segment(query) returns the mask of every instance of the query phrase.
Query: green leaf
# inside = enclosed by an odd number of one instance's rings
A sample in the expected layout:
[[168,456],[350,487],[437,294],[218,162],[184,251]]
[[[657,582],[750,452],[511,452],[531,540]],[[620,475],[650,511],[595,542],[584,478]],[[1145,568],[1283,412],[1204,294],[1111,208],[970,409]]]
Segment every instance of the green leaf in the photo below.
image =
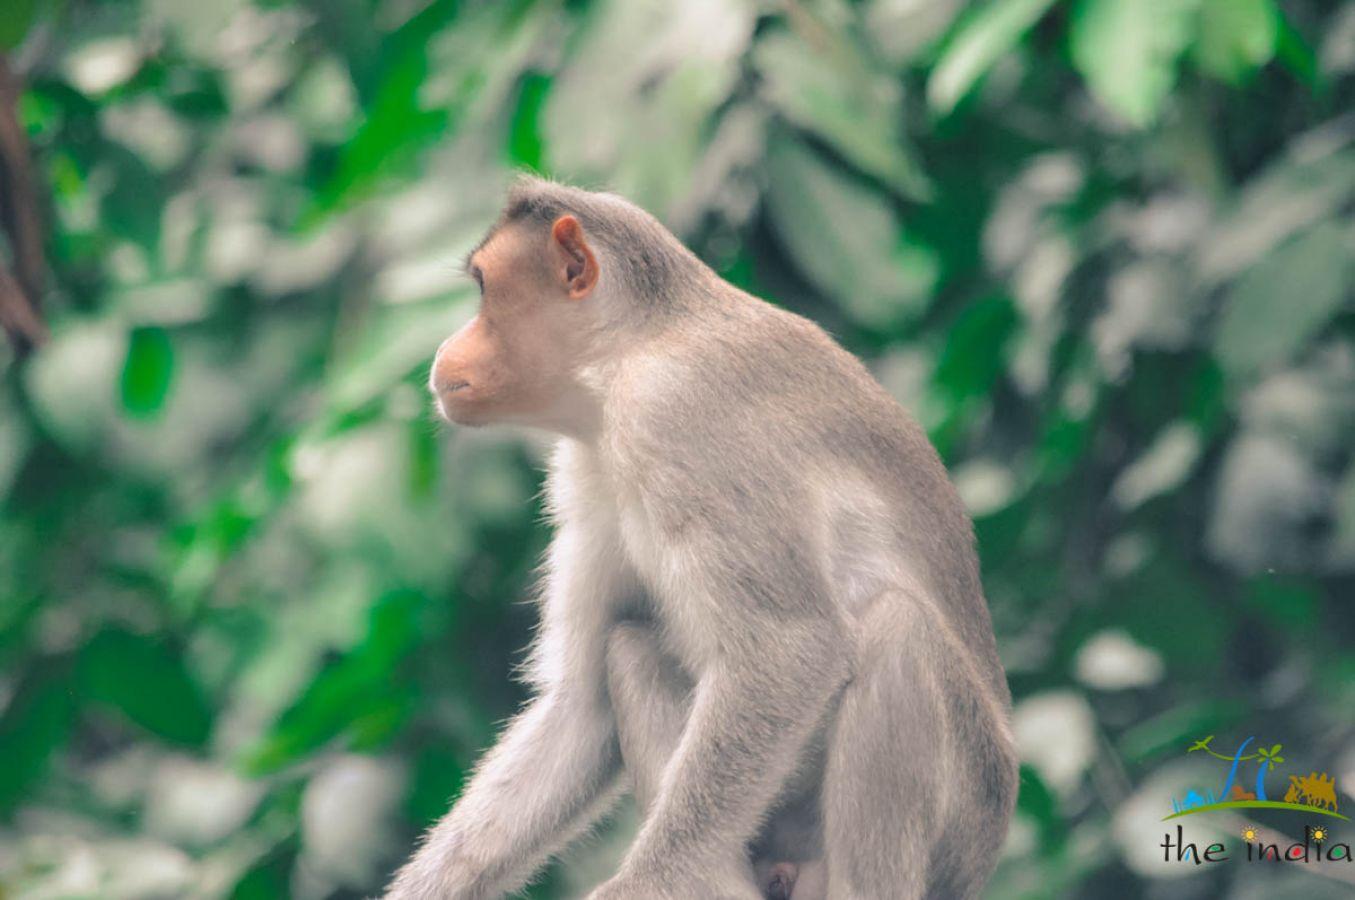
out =
[[974,87],[978,80],[1030,30],[1053,4],[1053,0],[994,0],[961,24],[949,41],[927,84],[927,100],[932,109],[943,114],[950,112]]
[[934,374],[934,380],[950,399],[959,400],[987,393],[1004,366],[1004,347],[1016,328],[1018,319],[1014,306],[1008,298],[997,295],[981,299],[967,306],[952,325]]
[[345,733],[353,747],[368,748],[384,743],[408,718],[418,701],[410,685],[394,677],[397,665],[419,639],[418,613],[423,597],[413,592],[396,592],[382,598],[373,608],[366,641],[351,653],[321,671],[291,708],[283,713],[272,732],[245,759],[245,767],[256,774],[276,770]]
[[4,14],[0,16],[0,50],[12,50],[20,44],[26,35],[39,8],[39,0],[6,0],[6,8]]
[[1355,245],[1349,231],[1336,223],[1324,223],[1275,250],[1242,275],[1228,297],[1214,345],[1219,363],[1230,376],[1244,376],[1293,357],[1336,313],[1349,296]]
[[932,249],[904,232],[886,198],[836,169],[799,141],[784,138],[773,146],[768,162],[770,190],[767,199],[772,224],[811,282],[825,294],[836,299],[850,317],[864,326],[884,330],[912,321],[927,308],[939,277],[939,264]]
[[1320,593],[1316,586],[1300,580],[1282,578],[1268,575],[1254,580],[1240,596],[1242,603],[1265,620],[1266,624],[1296,636],[1313,633],[1319,626]]
[[1125,730],[1117,742],[1122,756],[1127,761],[1136,762],[1168,752],[1174,753],[1201,733],[1221,732],[1247,720],[1253,711],[1247,702],[1235,698],[1221,699],[1209,699],[1187,700]]
[[20,684],[0,715],[0,746],[3,750],[4,763],[0,767],[0,811],[7,811],[21,801],[32,784],[42,778],[52,754],[65,743],[75,714],[74,692],[67,676],[57,674],[53,676],[43,675],[27,679]]
[[414,97],[424,75],[423,69],[412,62],[391,75],[354,138],[345,145],[335,175],[318,194],[319,209],[312,216],[366,197],[382,178],[401,168],[408,169],[418,151],[434,141],[446,128],[448,116],[444,111],[419,109]]
[[1033,766],[1022,763],[1019,773],[1019,791],[1017,801],[1018,810],[1035,821],[1039,827],[1041,853],[1053,854],[1065,843],[1068,828],[1057,797],[1041,778]]
[[534,72],[524,75],[515,111],[510,124],[508,154],[511,162],[538,172],[547,172],[542,134],[541,117],[552,81],[549,76]]
[[121,378],[121,395],[123,407],[129,415],[140,418],[152,418],[161,410],[173,380],[174,366],[173,348],[167,332],[159,327],[136,328],[132,333]]
[[100,206],[102,219],[99,226],[108,234],[136,242],[149,252],[158,246],[161,234],[161,216],[165,206],[164,193],[165,182],[137,155],[117,145],[105,144],[98,149],[101,162],[110,164],[112,186],[102,198]]
[[[303,224],[309,227],[335,209],[344,208],[369,196],[384,179],[398,173],[408,173],[419,153],[444,133],[459,108],[427,107],[419,97],[428,77],[427,42],[454,12],[456,3],[431,3],[388,39],[387,48],[374,64],[367,60],[362,70],[377,77],[373,80],[355,77],[365,101],[358,130],[342,149],[335,168],[313,199],[314,206],[302,217]],[[474,87],[471,80],[466,81],[467,93]]]
[[[262,829],[253,833],[268,840],[281,834],[282,838],[271,846],[265,844],[266,852],[252,861],[248,869],[239,877],[229,895],[229,900],[273,900],[291,895],[293,875],[301,843],[300,834],[293,828],[289,833],[280,828],[270,830]],[[290,786],[282,792],[283,799],[269,818],[273,822],[293,823],[298,815],[300,801],[289,796],[299,792]]]
[[212,714],[204,693],[189,673],[181,657],[161,641],[123,630],[111,628],[96,635],[84,649],[80,662],[85,694],[92,701],[105,704],[118,710],[134,723],[171,742],[191,746],[201,746],[210,734]]
[[454,754],[441,747],[426,747],[420,752],[415,761],[410,792],[408,798],[408,810],[411,820],[419,824],[431,822],[445,813],[450,802],[459,794],[466,776],[465,766]]
[[902,129],[902,94],[897,80],[865,68],[856,54],[846,58],[813,48],[794,33],[777,32],[759,41],[754,52],[754,61],[762,77],[765,94],[789,121],[823,139],[852,164],[912,199],[925,199],[931,195],[930,185],[909,151]]
[[[1233,624],[1230,615],[1207,599],[1207,592],[1196,571],[1174,556],[1164,554],[1116,586],[1107,604],[1107,623],[1125,628],[1138,641],[1157,650],[1166,660],[1170,672],[1192,673],[1193,678],[1208,670],[1232,634]],[[1154,597],[1154,603],[1148,604],[1128,602],[1130,597]],[[1206,733],[1215,729],[1209,725],[1200,724],[1194,730]]]
[[1163,103],[1176,83],[1178,59],[1192,37],[1199,0],[1081,0],[1074,8],[1070,33],[1072,61],[1086,79],[1093,94],[1108,107],[1136,126],[1146,126],[1155,120]]
[[1316,52],[1304,36],[1279,9],[1278,14],[1279,21],[1275,52],[1277,60],[1282,65],[1311,90],[1318,93],[1325,91],[1328,86],[1328,80],[1319,63]]
[[1238,84],[1274,56],[1279,29],[1279,18],[1271,0],[1202,0],[1199,37],[1191,46],[1192,58],[1201,69],[1229,83]]

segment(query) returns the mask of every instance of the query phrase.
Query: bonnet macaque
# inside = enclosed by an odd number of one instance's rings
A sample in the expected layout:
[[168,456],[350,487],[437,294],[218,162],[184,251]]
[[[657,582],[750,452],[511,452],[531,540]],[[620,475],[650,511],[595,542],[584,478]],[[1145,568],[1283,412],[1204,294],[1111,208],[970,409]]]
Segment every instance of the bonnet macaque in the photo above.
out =
[[528,178],[517,183],[498,222],[467,260],[483,298],[477,316],[439,347],[429,383],[442,416],[459,424],[517,423],[558,434],[547,487],[554,526],[541,602],[542,625],[526,668],[535,696],[486,755],[453,808],[431,831],[388,889],[391,900],[496,898],[519,889],[552,856],[589,829],[629,788],[644,820],[616,874],[590,894],[591,900],[824,900],[975,897],[992,871],[995,853],[970,850],[973,836],[1000,845],[1017,792],[1017,764],[1007,723],[1010,701],[979,579],[970,523],[926,436],[860,364],[814,324],[736,289],[718,277],[651,216],[620,197]]

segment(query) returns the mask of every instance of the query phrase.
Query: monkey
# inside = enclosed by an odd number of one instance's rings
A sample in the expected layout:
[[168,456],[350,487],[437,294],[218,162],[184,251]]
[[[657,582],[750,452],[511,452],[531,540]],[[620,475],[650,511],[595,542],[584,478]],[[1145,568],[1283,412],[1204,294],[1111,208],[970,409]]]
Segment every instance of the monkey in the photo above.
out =
[[445,420],[463,426],[518,425],[553,436],[544,502],[553,527],[539,597],[541,623],[523,668],[532,696],[481,760],[449,812],[433,826],[387,888],[387,900],[478,900],[516,892],[552,857],[590,830],[629,789],[642,822],[615,874],[588,894],[590,900],[865,900],[975,897],[992,873],[995,855],[966,850],[974,834],[1000,843],[1016,803],[1017,763],[1009,722],[1011,701],[980,579],[972,524],[924,431],[851,354],[814,323],[726,283],[650,214],[620,196],[523,176],[510,187],[504,208],[464,265],[481,292],[477,314],[438,347],[428,380],[435,406]]

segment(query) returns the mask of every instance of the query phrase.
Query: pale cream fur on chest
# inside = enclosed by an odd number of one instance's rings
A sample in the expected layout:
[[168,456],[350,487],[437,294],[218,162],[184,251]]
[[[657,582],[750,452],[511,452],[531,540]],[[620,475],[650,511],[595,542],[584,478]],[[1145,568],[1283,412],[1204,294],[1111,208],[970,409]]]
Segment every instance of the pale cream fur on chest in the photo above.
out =
[[[550,504],[559,525],[573,526],[580,540],[611,550],[608,554],[646,596],[645,612],[653,616],[672,654],[693,677],[698,677],[719,655],[719,635],[712,632],[710,606],[723,600],[706,594],[685,573],[691,572],[702,550],[692,541],[661,534],[646,510],[640,496],[597,449],[569,439],[560,441],[553,456],[551,485],[569,485],[572,489],[551,492]],[[807,537],[827,579],[836,607],[846,620],[858,619],[883,592],[896,587],[915,588],[917,584],[891,535],[889,506],[867,480],[850,473],[805,471],[817,509],[809,518],[823,525]],[[628,609],[595,609],[594,616],[622,617]],[[593,595],[599,604],[610,599],[600,590]]]
[[[699,678],[718,653],[717,635],[713,634],[708,606],[721,600],[703,593],[687,576],[695,549],[680,540],[661,536],[652,518],[647,513],[639,491],[635,490],[601,452],[581,443],[566,439],[558,446],[552,464],[552,484],[587,485],[589,489],[550,498],[559,525],[577,528],[583,540],[613,546],[620,564],[644,594],[643,612],[653,617],[672,655],[695,678]],[[608,597],[599,591],[595,596],[598,603],[625,602],[631,597]],[[616,620],[634,611],[619,606],[606,612]]]

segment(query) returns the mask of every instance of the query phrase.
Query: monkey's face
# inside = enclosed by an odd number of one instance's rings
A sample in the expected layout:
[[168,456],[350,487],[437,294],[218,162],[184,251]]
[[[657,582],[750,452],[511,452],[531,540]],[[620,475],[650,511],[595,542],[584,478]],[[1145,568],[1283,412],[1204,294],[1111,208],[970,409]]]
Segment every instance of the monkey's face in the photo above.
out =
[[[503,228],[472,255],[468,269],[481,291],[480,307],[475,317],[438,347],[429,382],[439,411],[446,420],[467,426],[506,422],[550,427],[567,401],[590,312],[582,302],[596,278],[596,263],[572,217],[562,217],[572,223],[561,230],[559,221],[549,232],[522,226]],[[583,268],[593,271],[584,285],[578,283]]]

